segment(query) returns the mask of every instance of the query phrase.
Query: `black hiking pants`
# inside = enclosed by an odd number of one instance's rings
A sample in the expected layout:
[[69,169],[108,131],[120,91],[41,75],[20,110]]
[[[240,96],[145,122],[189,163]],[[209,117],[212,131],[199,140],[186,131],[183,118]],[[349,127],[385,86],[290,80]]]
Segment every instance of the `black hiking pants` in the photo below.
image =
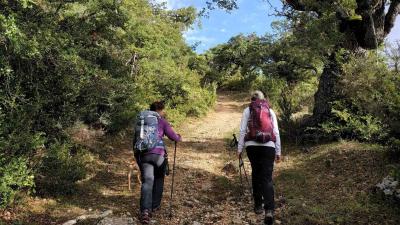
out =
[[275,156],[275,148],[271,147],[263,146],[249,146],[246,148],[248,157],[250,161],[252,169],[252,179],[253,195],[255,207],[261,207],[264,202],[264,210],[274,210],[275,206],[274,199],[274,190],[272,178]]
[[140,169],[141,174],[141,178],[142,184],[141,188],[140,209],[142,213],[145,209],[151,211],[156,208],[160,206],[163,192],[164,185],[165,169],[165,160],[164,156],[156,154],[147,154],[143,155],[135,155],[138,164]]

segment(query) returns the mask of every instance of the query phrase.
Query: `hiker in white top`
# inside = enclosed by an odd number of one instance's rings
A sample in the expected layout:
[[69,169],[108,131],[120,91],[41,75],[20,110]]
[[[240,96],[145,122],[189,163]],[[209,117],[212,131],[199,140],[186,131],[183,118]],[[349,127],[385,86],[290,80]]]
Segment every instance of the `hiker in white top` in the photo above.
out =
[[248,146],[266,146],[273,147],[275,148],[276,158],[277,161],[280,161],[281,155],[281,146],[278,126],[277,119],[275,112],[271,109],[270,110],[271,115],[274,127],[273,126],[273,131],[276,136],[276,142],[270,141],[266,143],[261,143],[254,141],[250,140],[245,142],[244,139],[247,132],[247,128],[248,122],[250,115],[250,110],[248,106],[243,112],[240,128],[240,136],[238,146],[238,152],[240,153],[244,150],[242,149]]
[[274,161],[279,162],[281,158],[281,144],[276,114],[270,107],[269,102],[265,99],[264,94],[260,91],[256,91],[252,93],[250,105],[244,110],[241,123],[238,147],[238,156],[240,158],[244,147],[246,148],[247,154],[251,164],[252,170],[252,181],[254,204],[255,202],[254,210],[256,214],[261,214],[265,209],[265,218],[264,223],[269,225],[273,223],[273,218],[275,206],[274,199],[274,189],[272,179],[272,174],[274,165]]

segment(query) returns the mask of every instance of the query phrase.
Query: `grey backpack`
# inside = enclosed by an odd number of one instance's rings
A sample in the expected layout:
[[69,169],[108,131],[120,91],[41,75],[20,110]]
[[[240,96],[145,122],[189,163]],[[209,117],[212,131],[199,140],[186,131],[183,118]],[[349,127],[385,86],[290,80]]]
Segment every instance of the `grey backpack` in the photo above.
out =
[[139,113],[135,125],[135,130],[134,149],[136,152],[140,152],[142,153],[152,149],[161,144],[162,144],[162,140],[159,138],[158,131],[158,126],[160,115],[156,112],[147,110]]

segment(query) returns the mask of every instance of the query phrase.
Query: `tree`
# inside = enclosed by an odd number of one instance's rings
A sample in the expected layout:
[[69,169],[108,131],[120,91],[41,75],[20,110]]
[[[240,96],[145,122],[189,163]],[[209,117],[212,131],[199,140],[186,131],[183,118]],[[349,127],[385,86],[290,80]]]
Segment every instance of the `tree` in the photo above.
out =
[[[324,69],[321,76],[317,93],[315,95],[315,103],[313,113],[314,121],[316,125],[330,117],[332,108],[332,103],[341,97],[338,85],[342,72],[342,63],[346,53],[358,53],[362,54],[366,49],[377,49],[383,42],[394,26],[395,20],[400,10],[400,0],[286,0],[282,11],[278,12],[278,15],[286,17],[291,24],[292,30],[303,44],[313,48],[323,56],[326,60]],[[318,50],[318,47],[323,50]]]
[[[311,22],[330,18],[335,27],[327,26],[328,29],[334,29],[343,36],[337,39],[333,49],[328,52],[329,55],[320,79],[318,90],[315,96],[315,104],[313,112],[314,121],[318,123],[323,121],[330,117],[332,109],[332,104],[335,100],[340,99],[341,95],[338,87],[342,72],[342,63],[340,59],[342,49],[354,53],[361,53],[366,49],[375,49],[379,47],[390,32],[394,25],[395,20],[400,10],[400,0],[394,0],[390,1],[382,0],[358,0],[354,1],[350,0],[346,1],[330,0],[325,1],[315,0],[310,1],[294,0],[287,0],[284,7],[284,14],[289,19],[294,19],[300,13],[311,15]],[[319,33],[332,32],[332,30],[321,29]],[[302,26],[301,21],[295,26]],[[386,11],[387,4],[389,6]]]

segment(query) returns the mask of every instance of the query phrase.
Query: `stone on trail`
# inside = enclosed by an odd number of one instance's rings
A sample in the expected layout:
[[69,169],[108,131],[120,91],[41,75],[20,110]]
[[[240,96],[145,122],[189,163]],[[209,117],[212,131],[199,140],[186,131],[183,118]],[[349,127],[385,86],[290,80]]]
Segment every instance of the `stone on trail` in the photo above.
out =
[[97,225],[135,225],[135,223],[133,219],[129,217],[125,216],[117,217],[118,216],[114,216],[112,217],[107,217],[103,219],[99,222],[98,221]]
[[78,223],[79,222],[84,221],[90,219],[101,219],[106,217],[112,214],[114,212],[111,210],[107,210],[100,214],[96,214],[82,215],[78,217],[75,219],[70,220],[62,224],[65,225],[73,225]]
[[107,210],[105,211],[99,216],[103,218],[108,216],[112,214],[114,212],[111,210]]
[[196,221],[195,222],[194,220],[193,225],[200,225],[202,224]]
[[77,223],[77,220],[75,219],[71,220],[70,220],[62,224],[65,225],[73,225]]

